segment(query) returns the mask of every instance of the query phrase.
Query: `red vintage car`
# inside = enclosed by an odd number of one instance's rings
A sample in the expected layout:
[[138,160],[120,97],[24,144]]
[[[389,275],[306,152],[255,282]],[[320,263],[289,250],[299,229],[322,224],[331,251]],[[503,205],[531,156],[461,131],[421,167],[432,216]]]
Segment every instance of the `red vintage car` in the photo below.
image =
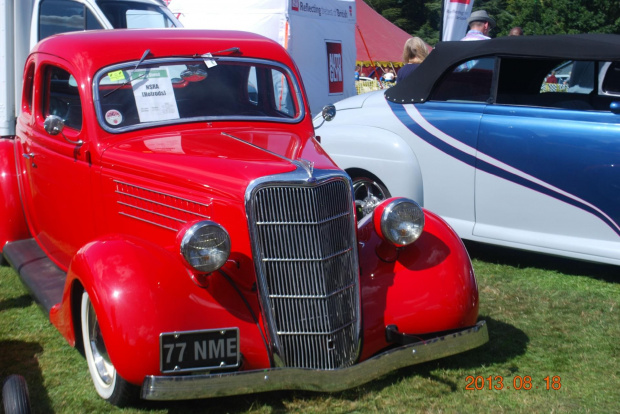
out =
[[283,389],[337,391],[358,385],[398,368],[469,350],[488,341],[487,325],[478,320],[478,290],[469,257],[457,234],[439,217],[405,198],[386,199],[372,214],[357,223],[351,180],[322,149],[315,134],[299,72],[287,52],[275,42],[249,33],[170,29],[101,31],[56,35],[36,45],[25,65],[23,100],[15,138],[1,140],[0,242],[2,253],[69,344],[83,349],[94,384],[100,396],[117,405],[127,404],[141,390],[141,398],[156,400],[199,398]]

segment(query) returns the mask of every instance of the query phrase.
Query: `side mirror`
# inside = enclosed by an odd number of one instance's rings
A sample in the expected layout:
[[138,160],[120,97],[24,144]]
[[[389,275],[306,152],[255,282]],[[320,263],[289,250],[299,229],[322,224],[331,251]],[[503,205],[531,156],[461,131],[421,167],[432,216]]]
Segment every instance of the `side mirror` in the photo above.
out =
[[60,117],[56,115],[49,115],[44,122],[44,128],[47,133],[53,136],[61,134],[65,140],[71,144],[81,146],[84,142],[81,140],[77,141],[73,141],[67,138],[62,131],[63,131],[65,125],[64,120]]
[[329,122],[330,121],[334,119],[336,115],[336,109],[334,105],[332,104],[328,104],[323,108],[322,112],[322,116],[324,120]]
[[44,122],[44,128],[48,134],[53,136],[57,135],[63,131],[65,125],[63,119],[56,115],[49,115]]
[[[330,121],[334,119],[336,115],[336,109],[334,105],[333,104],[329,104],[325,106],[324,106],[321,113],[323,120],[318,126],[315,126],[315,130],[321,127],[325,121]],[[314,119],[318,119],[318,116],[317,118]]]
[[620,101],[612,101],[610,105],[610,111],[615,114],[620,114]]

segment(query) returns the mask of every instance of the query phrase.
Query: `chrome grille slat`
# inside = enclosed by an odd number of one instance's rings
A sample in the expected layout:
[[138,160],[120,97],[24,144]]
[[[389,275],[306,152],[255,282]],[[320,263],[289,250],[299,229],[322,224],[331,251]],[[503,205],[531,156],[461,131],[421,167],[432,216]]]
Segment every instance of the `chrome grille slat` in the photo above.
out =
[[256,261],[264,310],[279,353],[286,366],[319,369],[334,369],[352,365],[357,357],[359,334],[359,298],[358,269],[355,245],[355,221],[349,181],[341,177],[316,184],[267,183],[254,189],[248,205],[251,219],[252,235],[255,242]]

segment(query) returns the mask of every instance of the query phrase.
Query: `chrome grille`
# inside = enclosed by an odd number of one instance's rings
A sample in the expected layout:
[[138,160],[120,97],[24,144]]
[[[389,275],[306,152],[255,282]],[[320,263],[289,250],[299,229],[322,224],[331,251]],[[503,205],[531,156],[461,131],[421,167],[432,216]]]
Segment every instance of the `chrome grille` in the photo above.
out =
[[352,365],[357,356],[359,329],[359,305],[358,266],[355,245],[355,222],[349,182],[344,177],[313,185],[266,185],[254,190],[250,202],[253,221],[255,249],[261,294],[276,352],[286,366],[317,369],[333,369]]

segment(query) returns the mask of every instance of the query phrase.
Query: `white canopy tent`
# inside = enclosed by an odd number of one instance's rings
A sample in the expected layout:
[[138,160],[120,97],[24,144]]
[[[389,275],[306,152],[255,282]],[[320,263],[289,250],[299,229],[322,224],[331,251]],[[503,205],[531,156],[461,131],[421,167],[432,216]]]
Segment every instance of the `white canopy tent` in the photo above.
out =
[[356,94],[353,75],[356,57],[355,32],[356,15],[355,0],[313,0],[309,1],[289,0],[230,0],[219,2],[199,0],[169,0],[169,7],[185,27],[190,28],[225,30],[239,30],[257,33],[272,39],[288,50],[299,68],[308,96],[313,115],[320,113],[323,106]]

